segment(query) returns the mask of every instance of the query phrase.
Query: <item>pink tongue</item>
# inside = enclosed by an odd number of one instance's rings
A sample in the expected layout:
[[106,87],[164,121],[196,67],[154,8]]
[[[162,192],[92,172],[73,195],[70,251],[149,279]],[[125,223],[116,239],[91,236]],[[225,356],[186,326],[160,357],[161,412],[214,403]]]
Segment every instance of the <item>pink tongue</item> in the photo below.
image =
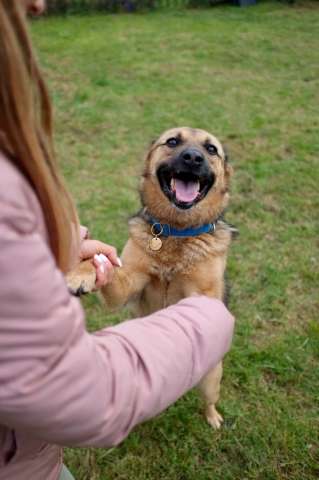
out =
[[179,201],[186,202],[190,202],[194,201],[198,194],[199,188],[199,182],[184,182],[178,179],[175,179],[175,187],[176,197]]

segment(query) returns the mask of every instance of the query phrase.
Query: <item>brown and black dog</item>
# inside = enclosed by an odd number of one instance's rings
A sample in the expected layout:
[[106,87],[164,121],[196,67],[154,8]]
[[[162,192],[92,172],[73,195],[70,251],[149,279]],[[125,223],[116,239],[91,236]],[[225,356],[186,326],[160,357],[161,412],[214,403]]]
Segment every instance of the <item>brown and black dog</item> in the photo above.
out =
[[[129,221],[130,236],[121,255],[123,267],[116,269],[113,281],[101,290],[107,306],[113,310],[129,303],[135,307],[136,315],[145,315],[175,303],[183,298],[196,294],[202,294],[224,300],[225,286],[224,276],[228,249],[232,238],[232,228],[221,218],[229,199],[229,181],[232,171],[222,146],[218,139],[206,131],[184,127],[171,129],[163,133],[151,146],[146,157],[144,172],[141,180],[140,191],[143,209]],[[218,400],[222,373],[222,363],[206,375],[199,386],[205,400],[207,421],[215,428],[220,428],[222,418],[214,406]],[[70,289],[74,292],[92,290],[95,282],[94,269],[87,261],[80,269],[72,272],[68,279]]]

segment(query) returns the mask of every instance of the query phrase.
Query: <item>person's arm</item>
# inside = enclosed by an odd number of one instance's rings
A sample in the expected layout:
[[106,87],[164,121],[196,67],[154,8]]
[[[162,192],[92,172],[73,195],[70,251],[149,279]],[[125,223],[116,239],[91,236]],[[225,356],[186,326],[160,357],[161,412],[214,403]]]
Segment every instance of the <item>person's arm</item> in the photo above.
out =
[[41,439],[63,445],[109,446],[119,443],[136,424],[159,413],[199,381],[206,371],[220,361],[230,346],[234,320],[221,302],[201,297],[184,300],[177,305],[145,318],[126,322],[91,335],[85,329],[84,316],[79,301],[69,295],[62,274],[58,269],[48,247],[40,235],[34,231],[35,222],[29,210],[18,204],[1,204],[0,198],[0,423],[13,428],[24,428]]

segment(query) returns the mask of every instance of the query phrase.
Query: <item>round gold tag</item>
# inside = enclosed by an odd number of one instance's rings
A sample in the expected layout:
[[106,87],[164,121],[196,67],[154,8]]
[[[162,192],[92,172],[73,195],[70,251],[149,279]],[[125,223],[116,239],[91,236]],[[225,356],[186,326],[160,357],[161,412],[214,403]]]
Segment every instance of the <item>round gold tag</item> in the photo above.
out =
[[150,249],[154,251],[156,251],[160,250],[162,246],[162,242],[160,238],[156,237],[154,237],[150,240],[149,245]]

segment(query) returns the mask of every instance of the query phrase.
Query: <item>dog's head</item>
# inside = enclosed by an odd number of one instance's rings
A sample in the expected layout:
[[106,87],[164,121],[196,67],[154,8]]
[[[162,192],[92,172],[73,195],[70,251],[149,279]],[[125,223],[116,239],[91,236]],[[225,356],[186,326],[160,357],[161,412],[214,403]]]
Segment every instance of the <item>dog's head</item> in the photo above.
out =
[[171,129],[165,132],[151,145],[146,158],[146,163],[141,185],[141,196],[143,205],[147,207],[148,211],[161,222],[178,226],[195,225],[215,220],[227,206],[229,181],[232,170],[227,160],[223,147],[217,138],[203,130],[184,127]]

